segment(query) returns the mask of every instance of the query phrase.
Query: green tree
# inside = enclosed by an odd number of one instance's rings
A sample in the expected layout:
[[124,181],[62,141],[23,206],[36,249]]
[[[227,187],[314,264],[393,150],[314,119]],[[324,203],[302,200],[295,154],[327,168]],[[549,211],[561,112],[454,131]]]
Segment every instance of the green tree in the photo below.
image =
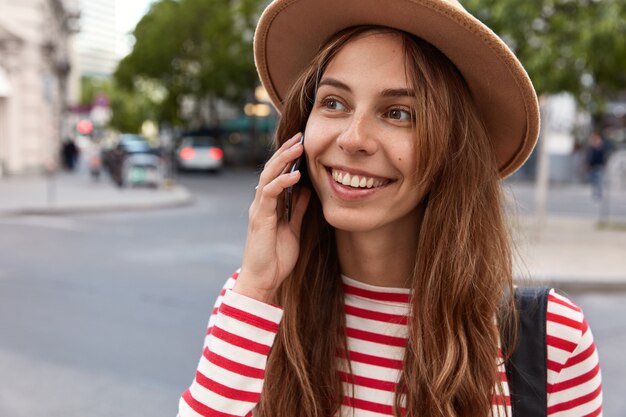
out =
[[138,80],[137,87],[130,91],[120,88],[114,80],[106,78],[99,78],[83,77],[81,80],[81,98],[80,103],[83,105],[92,105],[97,97],[102,95],[108,99],[111,110],[111,118],[108,123],[108,126],[121,132],[139,133],[143,123],[147,120],[156,119],[156,106],[160,104],[161,98],[158,89],[149,83]]
[[[219,98],[239,104],[255,85],[256,79],[252,51],[252,42],[254,27],[262,0],[161,0],[154,4],[138,24],[134,32],[135,43],[131,53],[121,61],[115,73],[115,78],[121,85],[130,90],[134,89],[138,79],[150,80],[160,85],[166,93],[159,107],[159,117],[174,123],[181,122],[180,110],[182,101],[190,98],[196,105],[195,118],[203,122],[216,123],[216,100]],[[204,120],[197,104],[206,104],[211,110],[212,120]]]
[[84,76],[80,80],[81,87],[80,90],[80,104],[84,106],[93,104],[97,96],[102,95],[106,96],[108,99],[113,93],[113,84],[111,80],[107,78],[92,77]]
[[618,91],[626,89],[626,0],[466,0],[462,2],[466,8],[500,35],[514,51],[529,73],[539,94],[571,92],[582,106],[593,113],[601,111],[604,100]]

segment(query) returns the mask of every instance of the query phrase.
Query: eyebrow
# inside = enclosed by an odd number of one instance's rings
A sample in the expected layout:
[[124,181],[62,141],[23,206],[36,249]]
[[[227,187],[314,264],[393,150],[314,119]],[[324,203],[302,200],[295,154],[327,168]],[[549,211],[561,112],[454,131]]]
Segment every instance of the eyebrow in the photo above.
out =
[[[401,88],[397,89],[386,89],[381,92],[379,96],[386,97],[415,97],[414,90],[406,88]],[[344,90],[348,92],[352,92],[351,88],[346,84],[336,79],[332,78],[324,78],[318,83],[318,88],[325,85],[335,87]]]

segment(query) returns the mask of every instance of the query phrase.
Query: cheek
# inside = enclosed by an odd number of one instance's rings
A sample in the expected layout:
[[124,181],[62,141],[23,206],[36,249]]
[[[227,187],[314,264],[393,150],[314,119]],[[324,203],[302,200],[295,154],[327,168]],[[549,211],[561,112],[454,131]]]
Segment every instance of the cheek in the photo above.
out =
[[307,159],[311,159],[314,160],[329,147],[332,142],[333,134],[331,125],[323,122],[313,114],[309,118],[306,125],[304,135],[305,133],[305,140],[304,147],[307,155]]
[[306,135],[314,137],[319,136],[324,136],[325,132],[329,131],[329,125],[328,121],[316,114],[315,111],[310,114],[305,127],[305,131]]
[[412,139],[407,138],[407,139],[397,142],[395,145],[388,148],[387,153],[389,160],[401,171],[406,175],[407,172],[416,172],[417,156],[417,151],[415,143]]

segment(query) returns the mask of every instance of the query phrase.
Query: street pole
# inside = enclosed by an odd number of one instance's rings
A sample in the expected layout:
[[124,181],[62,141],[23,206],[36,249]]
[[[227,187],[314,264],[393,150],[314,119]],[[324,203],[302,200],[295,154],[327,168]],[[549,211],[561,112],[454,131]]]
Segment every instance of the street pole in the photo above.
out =
[[610,157],[605,163],[602,173],[600,188],[601,190],[601,199],[599,203],[598,226],[601,227],[607,227],[611,225],[611,189],[617,182],[616,180],[619,172],[618,167],[619,159],[615,159],[615,170],[613,166],[613,162]]
[[547,144],[547,137],[546,133],[550,122],[549,99],[545,97],[540,97],[541,124],[539,136],[538,159],[535,182],[535,236],[538,240],[540,238],[546,222],[546,211],[547,199],[549,188],[549,150]]
[[46,195],[47,205],[50,207],[54,206],[56,202],[56,169],[54,163],[50,162],[46,168],[47,178],[48,176],[47,184],[47,188]]

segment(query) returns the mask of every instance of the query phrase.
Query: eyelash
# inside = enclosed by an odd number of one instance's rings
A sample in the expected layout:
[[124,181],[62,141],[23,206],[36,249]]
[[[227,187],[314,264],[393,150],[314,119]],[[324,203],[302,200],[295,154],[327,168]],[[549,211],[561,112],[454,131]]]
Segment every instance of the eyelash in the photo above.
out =
[[[402,121],[404,120],[394,119],[389,117],[390,113],[397,111],[407,113],[409,122],[415,120],[414,112],[408,108],[395,107],[389,109],[384,113],[385,117],[386,117],[392,120],[398,121]],[[319,102],[319,105],[322,107],[332,111],[337,109],[331,109],[327,108],[329,103],[335,102],[344,107],[347,107],[342,101],[337,98],[332,96],[322,98]]]
[[389,117],[392,112],[402,112],[408,114],[408,120],[413,121],[415,118],[414,113],[412,110],[405,108],[391,108],[384,114],[392,120],[403,121],[399,119],[393,119]]
[[[329,97],[325,97],[320,100],[320,106],[326,108],[329,103],[334,102],[338,103],[344,107],[346,107],[340,100],[334,97],[330,96]],[[328,109],[331,110],[336,110],[334,109]]]

